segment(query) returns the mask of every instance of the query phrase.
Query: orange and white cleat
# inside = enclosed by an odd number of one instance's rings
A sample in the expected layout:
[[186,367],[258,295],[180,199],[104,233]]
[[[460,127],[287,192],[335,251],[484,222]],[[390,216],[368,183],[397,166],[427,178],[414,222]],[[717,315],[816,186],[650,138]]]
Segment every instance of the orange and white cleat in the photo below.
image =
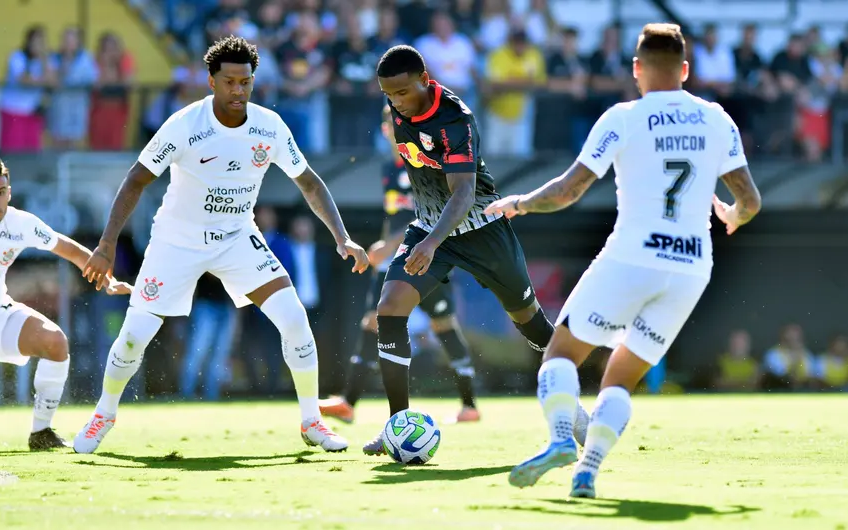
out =
[[76,453],[85,454],[90,454],[95,452],[106,435],[115,425],[115,416],[108,417],[95,413],[89,421],[76,436],[73,443],[73,448]]
[[463,422],[480,422],[481,416],[479,412],[476,408],[464,406],[456,416],[446,419],[445,423],[449,424],[453,424]]
[[335,418],[349,424],[354,422],[354,408],[346,401],[344,397],[338,396],[334,396],[323,400],[319,400],[319,408],[322,415]]
[[308,420],[303,421],[301,427],[301,435],[304,442],[307,446],[319,446],[327,452],[335,452],[346,451],[349,445],[346,439],[335,433],[327,427],[326,427],[321,419]]

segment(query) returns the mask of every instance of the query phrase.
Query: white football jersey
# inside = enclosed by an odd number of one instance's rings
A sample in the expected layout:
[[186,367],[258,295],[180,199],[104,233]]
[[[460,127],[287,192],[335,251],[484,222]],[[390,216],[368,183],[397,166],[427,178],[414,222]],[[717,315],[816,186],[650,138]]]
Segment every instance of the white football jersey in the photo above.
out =
[[171,179],[162,204],[155,216],[151,237],[174,245],[201,249],[252,223],[253,211],[262,181],[270,163],[276,163],[291,179],[300,176],[307,167],[306,159],[300,151],[289,129],[277,113],[249,102],[247,108],[247,121],[238,128],[222,126],[212,111],[212,95],[191,104],[171,116],[163,125],[141,153],[137,160],[158,177],[170,166]]
[[709,277],[712,269],[712,242],[709,234],[712,200],[719,177],[747,164],[738,128],[721,106],[680,91],[650,92],[639,100],[617,104],[605,112],[594,126],[577,160],[602,179],[612,163],[616,177],[618,214],[614,229],[599,256],[648,267]]
[[0,222],[0,305],[11,303],[7,296],[6,275],[8,270],[11,265],[24,249],[32,247],[49,251],[53,250],[58,242],[58,238],[54,230],[36,216],[28,212],[9,206],[5,216]]

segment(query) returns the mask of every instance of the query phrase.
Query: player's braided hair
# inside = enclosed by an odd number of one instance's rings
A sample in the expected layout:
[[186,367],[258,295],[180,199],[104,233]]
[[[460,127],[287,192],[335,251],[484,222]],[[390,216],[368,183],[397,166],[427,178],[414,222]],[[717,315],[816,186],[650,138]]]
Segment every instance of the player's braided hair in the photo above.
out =
[[214,75],[221,70],[221,63],[250,64],[253,73],[259,65],[259,56],[256,45],[251,44],[243,38],[230,35],[231,36],[221,38],[210,46],[204,57],[204,61],[206,64],[210,75]]
[[393,47],[386,51],[378,63],[377,72],[378,77],[389,78],[406,73],[412,75],[419,75],[425,71],[425,63],[421,54],[413,47],[406,45],[399,45]]

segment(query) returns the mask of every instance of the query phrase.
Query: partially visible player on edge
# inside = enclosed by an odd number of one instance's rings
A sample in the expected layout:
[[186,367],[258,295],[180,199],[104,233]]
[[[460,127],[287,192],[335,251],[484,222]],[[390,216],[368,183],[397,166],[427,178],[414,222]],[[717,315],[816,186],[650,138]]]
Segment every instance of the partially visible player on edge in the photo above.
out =
[[[545,472],[577,461],[577,448],[571,434],[580,389],[577,370],[597,344],[616,344],[604,374],[581,457],[573,475],[571,497],[594,497],[598,467],[622,434],[631,416],[631,392],[650,368],[661,360],[685,323],[708,284],[712,269],[711,204],[731,235],[760,211],[760,196],[750,174],[737,127],[720,105],[702,100],[681,89],[690,72],[685,57],[685,42],[678,25],[650,24],[642,28],[632,69],[643,98],[618,104],[608,110],[594,126],[576,162],[564,174],[529,194],[503,198],[486,208],[488,214],[522,215],[531,212],[554,212],[575,203],[612,163],[616,173],[618,219],[608,241],[564,304],[538,376],[538,396],[550,427],[550,447],[514,468],[508,480],[517,487],[532,486]],[[721,178],[736,200],[730,207],[714,196],[717,178]]]
[[[354,406],[364,390],[370,372],[378,367],[376,309],[385,276],[392,258],[402,241],[407,227],[415,218],[410,179],[395,144],[391,112],[387,105],[383,111],[382,133],[390,143],[393,155],[384,165],[383,174],[384,212],[386,216],[383,227],[382,239],[372,244],[368,251],[370,263],[375,268],[366,302],[367,311],[362,320],[358,352],[351,357],[344,396],[332,397],[319,403],[322,413],[350,423],[354,418]],[[431,327],[450,358],[450,363],[462,404],[461,411],[448,422],[468,422],[479,421],[480,415],[475,403],[474,386],[475,373],[470,350],[454,313],[455,308],[452,290],[447,284],[439,283],[433,291],[418,304],[430,318]]]
[[341,258],[355,258],[354,272],[363,272],[368,266],[366,251],[351,240],[327,187],[308,165],[285,123],[275,112],[249,102],[259,58],[256,48],[243,39],[230,36],[213,43],[205,55],[212,95],[190,105],[171,116],[144,149],[120,187],[99,245],[83,273],[89,281],[102,285],[114,262],[115,242],[145,188],[170,166],[171,180],[162,205],[156,214],[149,244],[122,328],[110,351],[101,397],[92,417],[74,440],[74,449],[81,453],[93,453],[114,425],[120,397],[128,381],[139,370],[145,350],[163,323],[163,317],[189,314],[197,280],[206,271],[218,277],[239,308],[254,302],[281,332],[284,356],[294,380],[302,417],[301,437],[308,446],[320,445],[326,451],[346,450],[348,442],[325,427],[318,408],[318,367],[316,347],[307,316],[288,274],[268,247],[253,219],[253,210],[264,175],[273,161],[297,184],[310,207],[333,234]]
[[[521,246],[508,220],[500,213],[486,214],[483,210],[498,197],[493,178],[480,155],[480,144],[476,121],[471,111],[454,93],[429,78],[422,56],[414,48],[401,45],[389,49],[380,60],[377,70],[379,84],[390,104],[396,145],[405,162],[412,188],[416,218],[406,231],[404,239],[388,269],[377,309],[378,344],[381,373],[392,415],[409,407],[409,369],[411,354],[407,322],[411,311],[442,282],[455,266],[466,270],[497,296],[517,328],[535,350],[542,352],[555,330],[535,298]],[[365,454],[383,454],[382,439],[380,435],[363,447]]]
[[[28,440],[29,448],[35,451],[69,446],[51,427],[53,417],[60,402],[69,371],[69,345],[66,337],[58,326],[36,310],[11,299],[7,292],[6,275],[9,268],[22,251],[30,247],[51,252],[75,265],[82,270],[91,255],[91,251],[64,235],[57,233],[35,215],[9,206],[11,189],[9,168],[0,159],[0,362],[23,366],[33,357],[39,358],[34,378],[35,395],[32,430]],[[98,288],[105,287],[108,295],[129,295],[132,291],[132,286],[116,280],[109,274]]]

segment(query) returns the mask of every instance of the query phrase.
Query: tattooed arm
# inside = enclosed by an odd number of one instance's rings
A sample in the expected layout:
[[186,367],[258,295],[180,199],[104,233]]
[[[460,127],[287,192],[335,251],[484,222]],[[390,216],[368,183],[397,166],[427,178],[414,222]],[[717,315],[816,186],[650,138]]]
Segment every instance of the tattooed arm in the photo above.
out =
[[352,271],[361,273],[365,271],[369,264],[367,254],[363,248],[351,240],[342,220],[337,207],[325,183],[308,165],[306,170],[299,176],[294,179],[302,194],[313,212],[327,227],[332,233],[337,245],[336,251],[344,260],[353,255],[355,262]]
[[726,224],[728,234],[732,234],[737,228],[749,222],[761,210],[761,198],[760,193],[753,180],[747,165],[728,172],[720,177],[735,199],[735,203],[731,206],[722,202],[715,196],[713,200],[715,211],[720,220]]
[[349,237],[336,205],[325,183],[311,168],[307,167],[303,173],[294,180],[313,213],[322,221],[331,232],[336,242],[340,243],[350,238]]
[[580,162],[575,162],[563,175],[551,180],[541,187],[525,195],[515,195],[503,198],[489,205],[484,213],[504,213],[508,218],[532,212],[547,213],[563,209],[578,201],[586,191],[597,178],[595,174]]
[[97,247],[84,266],[82,274],[90,282],[96,282],[96,287],[99,291],[109,280],[114,262],[117,239],[137,204],[144,189],[155,180],[156,176],[141,163],[137,161],[129,171],[122,183],[112,205],[108,221]]

